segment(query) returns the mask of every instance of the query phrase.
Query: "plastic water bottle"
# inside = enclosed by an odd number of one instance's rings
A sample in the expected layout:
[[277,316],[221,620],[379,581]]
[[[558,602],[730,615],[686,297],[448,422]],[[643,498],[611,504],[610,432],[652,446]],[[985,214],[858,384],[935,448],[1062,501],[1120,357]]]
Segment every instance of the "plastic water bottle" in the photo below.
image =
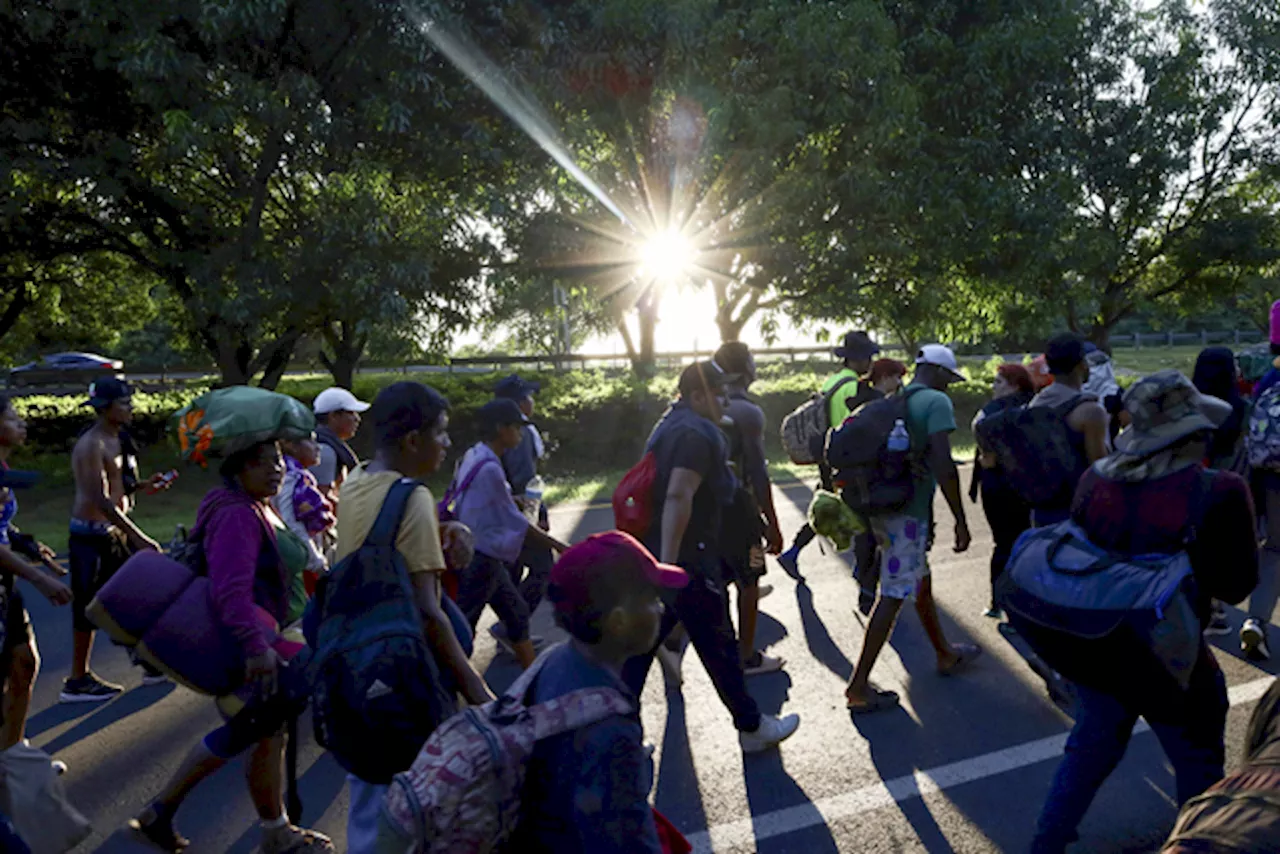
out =
[[891,432],[888,438],[887,447],[888,452],[903,453],[908,451],[910,447],[910,436],[902,419],[897,419]]
[[526,484],[522,503],[525,514],[532,522],[537,523],[546,487],[545,483],[541,476],[536,475]]

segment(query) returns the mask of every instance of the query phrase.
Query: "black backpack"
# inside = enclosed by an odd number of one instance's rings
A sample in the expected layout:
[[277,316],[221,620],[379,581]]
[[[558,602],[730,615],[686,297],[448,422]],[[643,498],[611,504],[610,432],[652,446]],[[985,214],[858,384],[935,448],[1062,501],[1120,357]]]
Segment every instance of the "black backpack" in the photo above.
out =
[[908,401],[922,387],[912,387],[895,396],[872,401],[858,410],[837,430],[831,434],[827,448],[827,460],[837,473],[835,480],[844,483],[843,498],[853,510],[867,515],[890,514],[899,511],[909,503],[914,495],[916,477],[922,467],[923,449],[909,447],[904,451],[890,451],[888,447],[889,438],[898,422],[908,423]]
[[994,453],[1008,483],[1019,496],[1034,508],[1069,505],[1080,478],[1088,467],[1087,460],[1073,441],[1067,418],[1076,407],[1095,397],[1082,393],[1057,406],[1025,406],[1010,408],[979,421],[975,433],[980,448]]
[[395,547],[407,500],[421,484],[404,477],[392,486],[364,544],[337,564],[319,583],[303,619],[304,635],[314,653],[312,661],[314,726],[317,741],[331,752],[344,769],[369,783],[388,783],[395,774],[408,769],[430,733],[455,710],[426,642],[419,611],[404,560]]

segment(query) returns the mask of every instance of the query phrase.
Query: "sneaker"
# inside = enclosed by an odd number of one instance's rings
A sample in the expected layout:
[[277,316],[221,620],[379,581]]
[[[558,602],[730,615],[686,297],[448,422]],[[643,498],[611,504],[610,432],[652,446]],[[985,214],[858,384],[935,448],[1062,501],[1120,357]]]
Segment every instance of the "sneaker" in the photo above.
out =
[[1270,657],[1266,627],[1254,618],[1250,618],[1245,623],[1240,632],[1241,648],[1246,657],[1254,661],[1267,661]]
[[757,650],[750,659],[744,663],[744,675],[749,677],[777,672],[781,670],[785,664],[785,659],[765,655]]
[[788,550],[777,556],[777,561],[783,570],[792,578],[798,582],[803,583],[805,579],[800,573],[798,567],[799,552]]
[[770,715],[762,715],[760,724],[754,732],[739,732],[740,745],[743,752],[748,754],[766,751],[778,745],[793,735],[798,728],[800,720],[798,715],[792,714],[781,718]]
[[683,684],[682,664],[684,655],[684,646],[674,650],[665,643],[658,645],[655,655],[659,662],[663,671],[665,684],[670,689],[680,689]]
[[1211,616],[1210,620],[1202,632],[1206,636],[1223,636],[1228,635],[1232,632],[1232,628],[1225,614],[1215,609]]
[[289,824],[277,829],[264,829],[260,850],[261,854],[316,854],[336,851],[332,841],[325,835],[315,831],[301,828]]
[[156,668],[145,662],[139,660],[138,664],[142,672],[142,680],[141,684],[144,686],[151,686],[169,683],[169,677]]
[[99,679],[94,673],[88,673],[79,679],[68,678],[64,680],[64,686],[60,696],[60,703],[75,703],[108,702],[123,693],[123,687]]
[[68,767],[66,763],[60,760],[52,760],[51,767],[55,774],[55,775],[60,777],[65,775],[68,771]]
[[191,845],[190,841],[178,833],[172,822],[172,818],[162,818],[153,804],[127,823],[134,834],[162,851],[178,854]]
[[1002,619],[1004,615],[1002,609],[992,604],[983,614],[984,617],[997,620]]

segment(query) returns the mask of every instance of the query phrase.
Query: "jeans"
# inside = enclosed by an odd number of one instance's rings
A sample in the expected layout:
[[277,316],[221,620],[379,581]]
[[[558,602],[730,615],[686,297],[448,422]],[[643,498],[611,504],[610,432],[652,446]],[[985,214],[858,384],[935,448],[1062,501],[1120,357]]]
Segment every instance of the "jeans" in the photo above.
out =
[[386,784],[376,784],[367,782],[353,775],[348,775],[350,801],[347,834],[347,851],[351,854],[371,854],[376,851],[377,831],[382,800],[388,788]]
[[[555,559],[549,547],[534,544],[527,538],[517,561],[508,567],[511,577],[527,607],[530,615],[535,612],[545,596]],[[540,510],[540,522],[547,522],[547,510],[544,504]]]
[[[760,726],[761,715],[757,703],[748,692],[737,640],[730,617],[728,597],[719,573],[718,559],[700,558],[694,562],[682,562],[681,566],[690,574],[690,581],[666,607],[660,626],[658,644],[662,643],[678,621],[683,624],[723,703],[732,715],[735,727],[742,732],[755,731]],[[637,697],[641,695],[657,646],[653,650],[627,660],[622,673],[624,682]]]
[[508,639],[514,644],[529,638],[529,609],[514,583],[506,562],[477,551],[471,564],[459,573],[459,586],[456,604],[466,617],[473,634],[486,604],[491,605],[506,629]]
[[982,493],[983,510],[993,534],[994,544],[990,565],[990,578],[993,589],[993,605],[995,583],[1006,567],[1017,539],[1031,526],[1030,508],[1009,489],[989,489],[984,485]]
[[[1061,854],[1077,837],[1077,828],[1102,784],[1123,757],[1138,717],[1145,715],[1175,771],[1178,803],[1183,803],[1204,791],[1224,775],[1224,731],[1228,702],[1222,670],[1202,657],[1193,676],[1185,707],[1179,714],[1166,718],[1156,709],[1145,709],[1138,704],[1077,684],[1079,702],[1076,723],[1066,743],[1064,757],[1055,774],[1046,803],[1039,818],[1031,854]],[[1154,712],[1163,720],[1151,720],[1147,712]]]
[[1249,600],[1248,615],[1258,620],[1264,625],[1270,623],[1280,596],[1280,483],[1268,477],[1263,483],[1263,501],[1260,505],[1263,517],[1263,532],[1265,543],[1259,554],[1259,581]]

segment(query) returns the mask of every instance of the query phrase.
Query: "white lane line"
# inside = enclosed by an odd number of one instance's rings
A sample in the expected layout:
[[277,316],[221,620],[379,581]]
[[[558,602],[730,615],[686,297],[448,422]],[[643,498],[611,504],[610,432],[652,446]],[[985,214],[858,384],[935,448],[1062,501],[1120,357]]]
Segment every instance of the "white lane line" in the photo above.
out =
[[[849,792],[750,818],[725,823],[688,837],[695,852],[702,854],[750,847],[762,840],[837,821],[907,800],[1012,771],[1061,756],[1067,734],[1063,733],[923,771],[918,771]],[[1262,697],[1275,679],[1269,676],[1231,687],[1228,692],[1230,705],[1234,707],[1254,702]],[[1148,731],[1147,722],[1140,720],[1134,730],[1135,734]]]

